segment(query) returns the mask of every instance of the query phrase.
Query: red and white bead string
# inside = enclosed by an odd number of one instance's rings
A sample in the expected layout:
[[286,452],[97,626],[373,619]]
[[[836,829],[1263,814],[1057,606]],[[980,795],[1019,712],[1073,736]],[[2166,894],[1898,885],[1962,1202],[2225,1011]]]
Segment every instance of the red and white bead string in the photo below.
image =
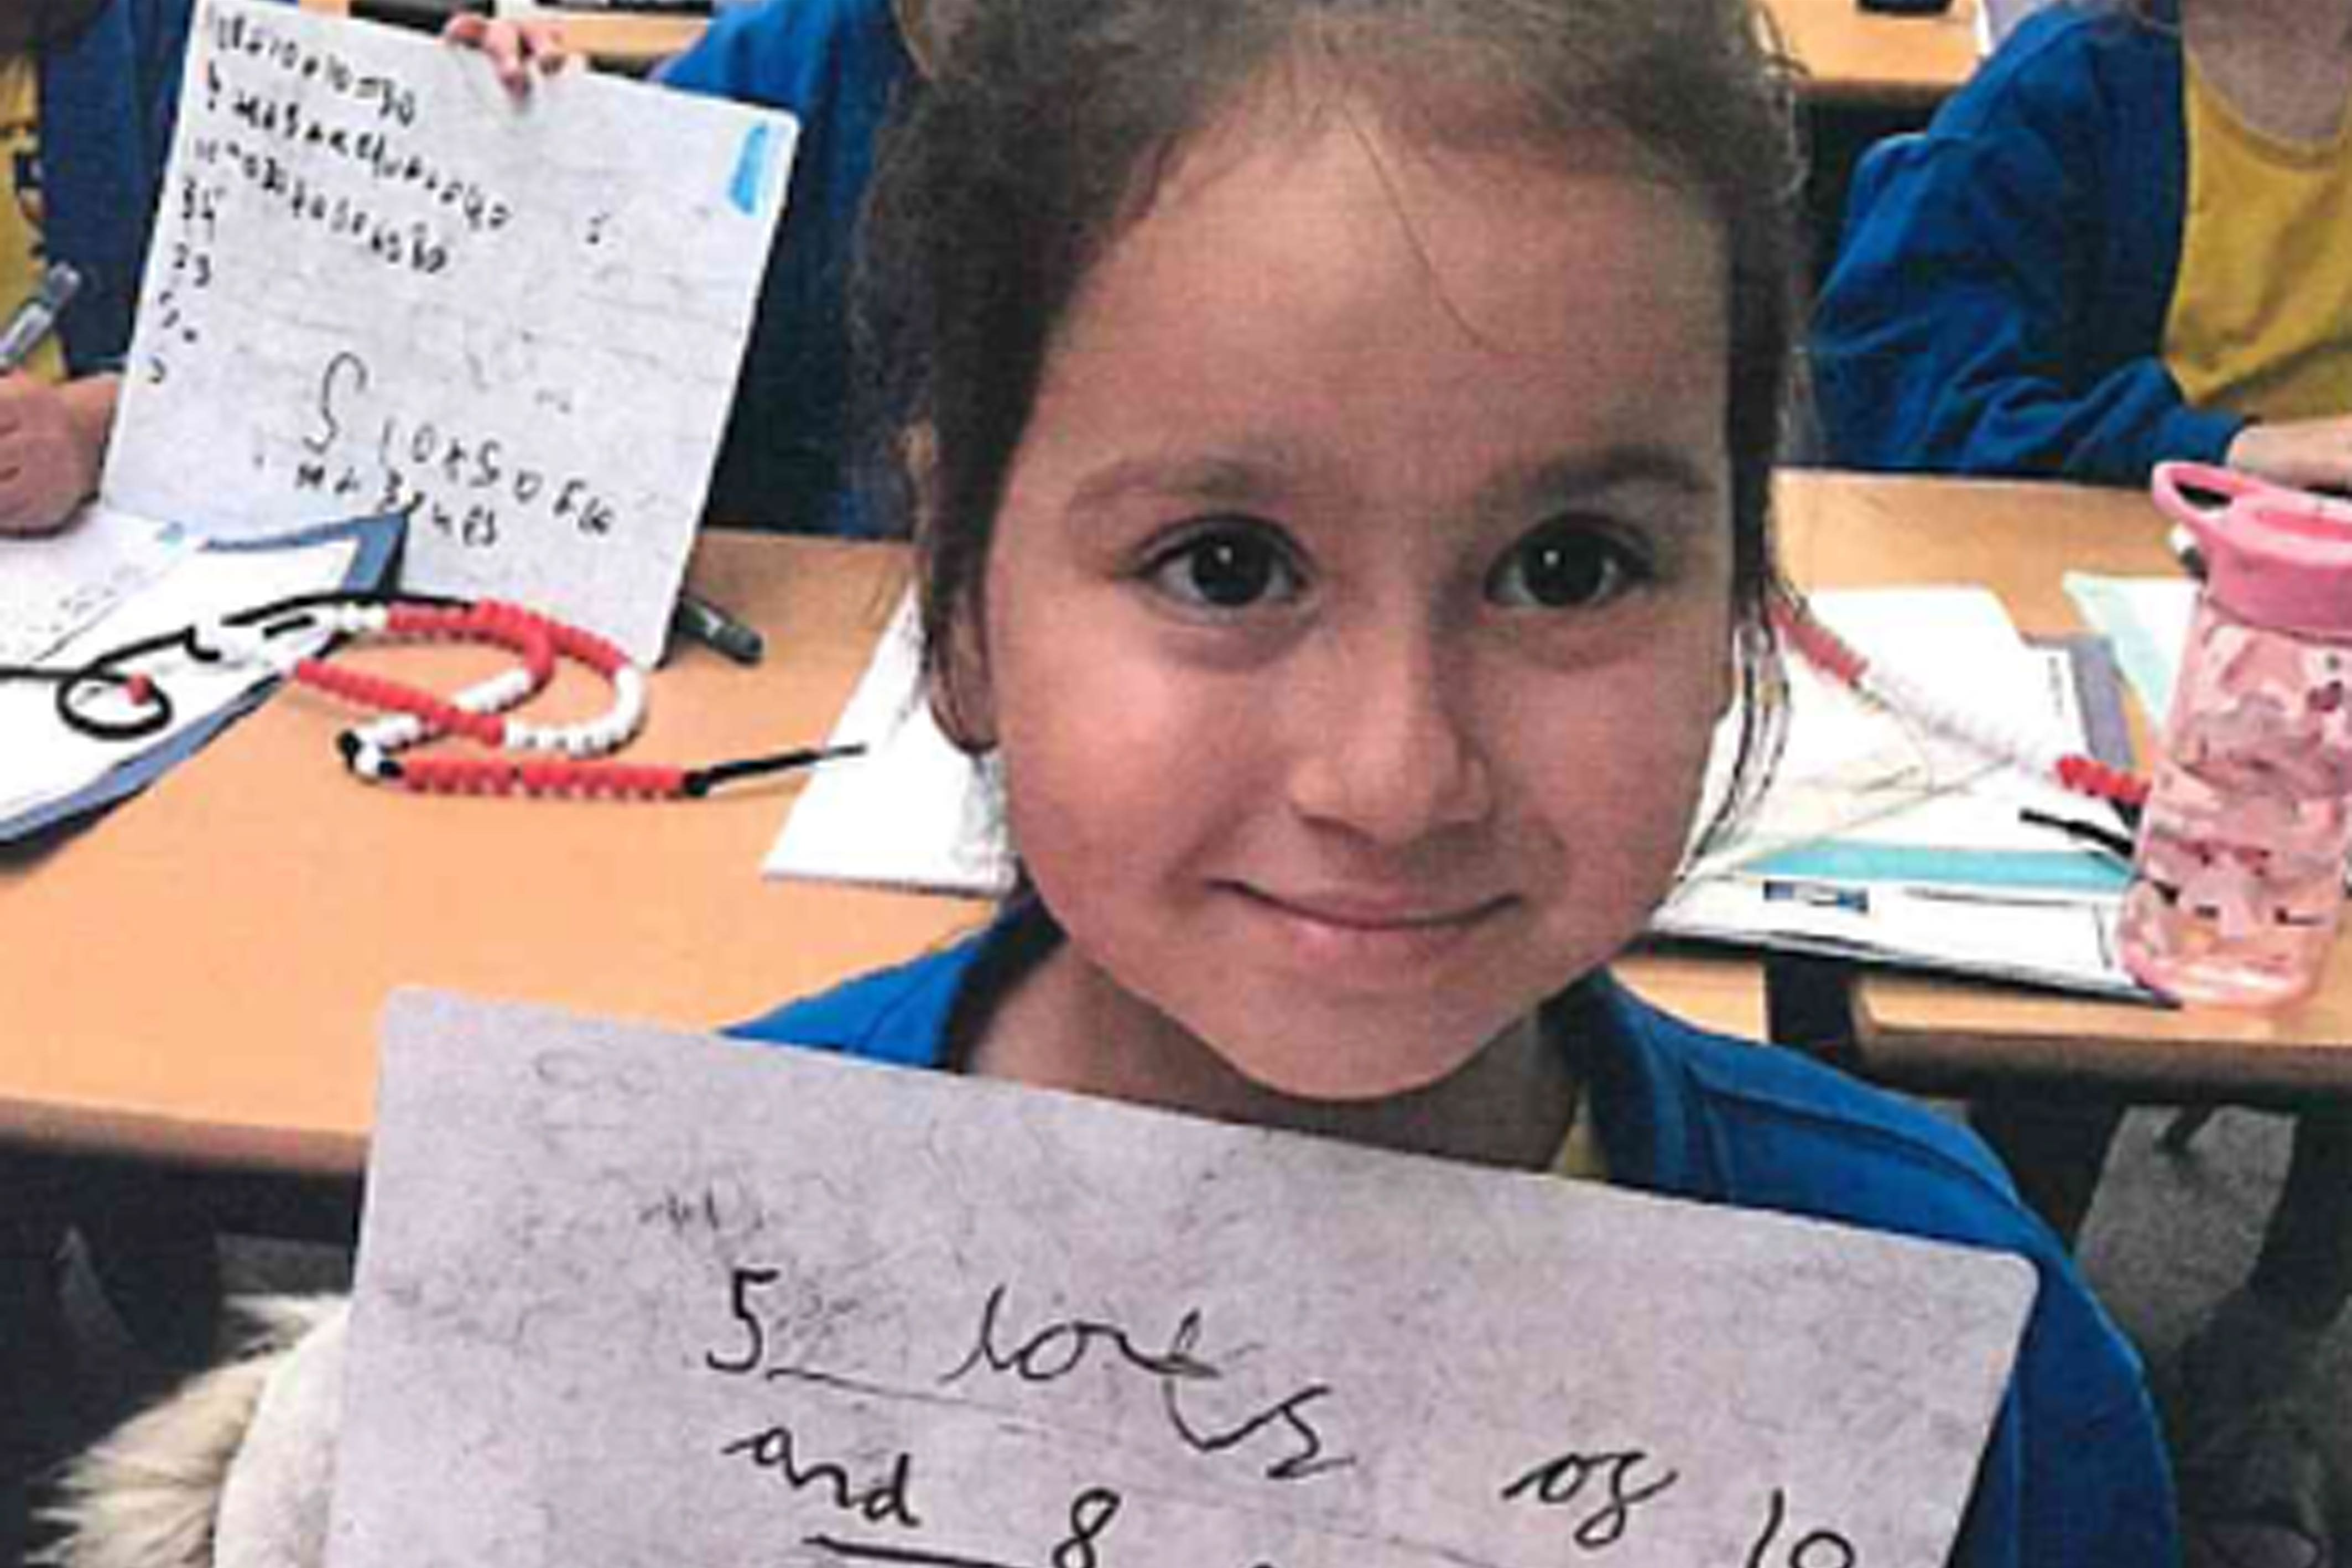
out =
[[1899,671],[1868,658],[1786,595],[1775,594],[1770,612],[1777,633],[1815,669],[1883,707],[1914,720],[1928,729],[2032,776],[2053,782],[2073,793],[2133,810],[2144,803],[2149,787],[2145,778],[1953,704]]
[[[189,629],[184,644],[198,660],[267,667],[304,686],[381,716],[337,737],[348,768],[364,779],[425,792],[483,794],[566,794],[623,798],[698,798],[724,782],[805,766],[860,748],[805,749],[701,768],[621,764],[608,759],[640,733],[649,707],[647,674],[608,641],[511,604],[351,601],[304,603],[275,625],[260,612]],[[277,639],[289,627],[327,631],[341,638],[480,643],[506,647],[520,662],[446,698],[396,679],[336,665],[323,656],[299,653]],[[544,690],[564,661],[580,664],[602,677],[613,694],[609,706],[593,718],[562,725],[526,723],[512,712]],[[427,758],[400,755],[452,736],[517,757]]]

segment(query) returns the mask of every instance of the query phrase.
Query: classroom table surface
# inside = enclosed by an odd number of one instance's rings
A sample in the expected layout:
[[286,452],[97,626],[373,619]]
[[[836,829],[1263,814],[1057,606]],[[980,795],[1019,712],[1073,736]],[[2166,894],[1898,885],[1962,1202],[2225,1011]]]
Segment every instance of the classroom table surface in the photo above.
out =
[[[2079,1088],[2107,1087],[2147,1100],[2243,1099],[2284,1103],[2314,1093],[2352,1093],[2352,958],[2340,940],[2318,991],[2300,1006],[2271,1012],[2097,1002],[2000,986],[1878,970],[1863,974],[1853,993],[1857,1066],[1873,1079],[1921,1089],[1963,1089],[1992,1080],[2036,1080]],[[1811,587],[1986,580],[2000,589],[2015,622],[2030,634],[2082,631],[2062,583],[2067,570],[2125,576],[2173,575],[2163,520],[2141,494],[2048,486],[1822,475],[1783,487],[1783,555],[1793,578]],[[1966,695],[1959,672],[1916,671],[1923,679],[1948,679]]]
[[[707,18],[693,16],[561,9],[548,6],[548,15],[562,24],[570,45],[603,68],[628,75],[642,75],[662,61],[693,45],[708,25]],[[352,13],[355,0],[300,0],[301,8],[327,15],[346,16]]]
[[1803,68],[1801,93],[1816,103],[1888,109],[1927,109],[1969,80],[1979,61],[1978,0],[1954,0],[1944,11],[1924,15],[1902,15],[1865,11],[1853,0],[1763,0],[1790,56]]
[[[1805,68],[1801,90],[1816,101],[1903,109],[1931,105],[1969,79],[1979,59],[1977,0],[1952,0],[1946,11],[1924,16],[1865,12],[1854,0],[1762,0],[1791,56]],[[709,21],[695,16],[603,12],[549,5],[541,8],[562,23],[572,45],[606,68],[639,75],[698,40]],[[348,14],[353,0],[300,0],[305,8],[336,15]]]

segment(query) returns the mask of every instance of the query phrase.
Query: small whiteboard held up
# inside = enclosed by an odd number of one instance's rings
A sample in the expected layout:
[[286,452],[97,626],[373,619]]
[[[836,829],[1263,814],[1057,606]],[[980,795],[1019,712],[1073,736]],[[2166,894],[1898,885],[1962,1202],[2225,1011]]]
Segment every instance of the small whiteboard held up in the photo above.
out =
[[240,0],[198,0],[179,121],[104,488],[111,505],[230,537],[399,508],[411,517],[403,587],[512,600],[598,630],[643,662],[657,656],[699,517],[791,165],[796,122],[774,112],[576,72],[540,81],[521,102],[500,88],[484,59],[415,34]]
[[1619,1568],[1909,1568],[1947,1559],[2035,1288],[2020,1258],[1190,1119],[992,1082],[407,993],[391,1005],[350,1346],[330,1555],[338,1568],[658,1563],[1010,1568],[1528,1568],[1591,1561]]

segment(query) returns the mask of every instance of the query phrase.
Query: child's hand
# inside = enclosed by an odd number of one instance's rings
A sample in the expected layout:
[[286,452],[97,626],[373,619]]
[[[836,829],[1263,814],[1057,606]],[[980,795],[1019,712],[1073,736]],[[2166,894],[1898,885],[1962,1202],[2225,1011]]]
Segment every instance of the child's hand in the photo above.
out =
[[572,59],[560,25],[549,20],[502,21],[469,13],[453,16],[441,34],[445,41],[486,54],[500,81],[512,92],[520,95],[529,91],[534,73],[550,76],[566,68]]
[[0,535],[31,535],[55,531],[96,491],[119,386],[119,377],[94,377],[57,387],[20,374],[0,375]]
[[2352,490],[2352,414],[2305,420],[2246,425],[2233,440],[2224,459],[2231,466],[2266,479],[2301,488],[2342,491]]

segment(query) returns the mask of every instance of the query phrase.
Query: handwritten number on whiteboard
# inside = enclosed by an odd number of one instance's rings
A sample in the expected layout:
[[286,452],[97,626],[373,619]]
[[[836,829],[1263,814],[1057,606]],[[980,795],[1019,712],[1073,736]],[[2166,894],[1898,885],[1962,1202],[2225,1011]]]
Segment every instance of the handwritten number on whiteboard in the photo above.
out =
[[1095,1543],[1118,1512],[1122,1501],[1118,1494],[1104,1487],[1088,1487],[1075,1499],[1070,1508],[1071,1536],[1056,1547],[1050,1559],[1054,1568],[1098,1568],[1098,1557]]
[[723,1360],[715,1353],[706,1353],[706,1365],[712,1370],[737,1375],[755,1371],[765,1363],[766,1351],[764,1322],[752,1308],[751,1298],[755,1289],[772,1284],[781,1277],[777,1270],[740,1268],[733,1270],[730,1291],[731,1313],[745,1330],[746,1343],[743,1354],[735,1360]]
[[1787,1520],[1788,1510],[1785,1490],[1774,1488],[1764,1529],[1748,1556],[1744,1568],[1857,1568],[1861,1557],[1852,1542],[1835,1531],[1824,1528],[1809,1531],[1794,1541],[1783,1553],[1777,1549],[1778,1539]]

